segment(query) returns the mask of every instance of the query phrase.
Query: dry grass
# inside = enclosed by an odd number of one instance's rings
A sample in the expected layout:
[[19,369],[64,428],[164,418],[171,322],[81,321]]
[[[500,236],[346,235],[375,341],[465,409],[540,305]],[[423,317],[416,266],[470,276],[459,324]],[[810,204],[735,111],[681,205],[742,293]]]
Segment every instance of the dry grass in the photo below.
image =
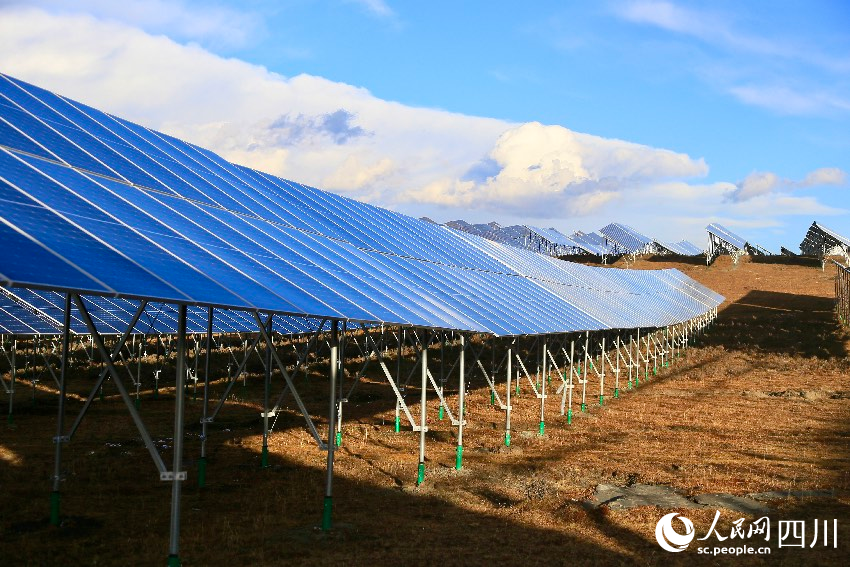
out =
[[[426,483],[415,488],[418,435],[393,432],[394,404],[390,388],[373,371],[345,410],[343,446],[336,456],[335,529],[327,535],[316,530],[321,511],[325,456],[315,448],[291,402],[271,438],[271,468],[260,469],[261,381],[254,375],[210,430],[208,487],[200,491],[196,481],[200,401],[188,402],[187,466],[190,477],[184,488],[181,552],[185,565],[266,564],[479,564],[602,564],[720,563],[689,552],[674,556],[657,546],[652,532],[663,511],[649,506],[624,512],[589,510],[581,505],[598,483],[662,483],[689,494],[804,489],[834,489],[835,499],[789,499],[778,504],[774,519],[839,518],[839,549],[778,549],[764,562],[783,564],[845,564],[850,514],[850,408],[848,338],[832,314],[832,274],[808,267],[743,262],[735,267],[723,257],[712,266],[672,264],[728,297],[717,324],[700,344],[650,382],[614,401],[609,390],[604,408],[593,404],[568,427],[557,411],[558,399],[548,399],[546,437],[537,436],[539,403],[526,386],[514,403],[512,448],[503,447],[503,412],[492,407],[479,375],[468,398],[463,471],[454,471],[454,437],[450,424],[438,421],[435,401],[430,408]],[[161,482],[117,395],[96,403],[76,439],[64,450],[63,527],[53,528],[47,523],[56,399],[44,381],[33,405],[23,382],[13,427],[0,428],[0,553],[2,564],[162,564],[167,548],[170,485]],[[169,463],[173,399],[165,389],[159,399],[144,398],[142,412]],[[317,372],[301,387],[313,415],[325,414],[326,383]],[[684,511],[702,536],[714,515],[714,509]],[[73,392],[82,396],[94,373],[80,371],[71,383]],[[664,261],[637,261],[638,268],[668,267]],[[758,564],[764,558],[750,557],[731,561]],[[725,512],[725,526],[738,515]]]

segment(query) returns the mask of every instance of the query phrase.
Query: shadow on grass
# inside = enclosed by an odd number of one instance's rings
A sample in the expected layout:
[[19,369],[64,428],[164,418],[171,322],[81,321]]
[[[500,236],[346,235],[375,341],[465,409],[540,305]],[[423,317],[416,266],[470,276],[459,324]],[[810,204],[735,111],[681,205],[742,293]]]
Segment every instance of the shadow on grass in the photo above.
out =
[[770,264],[775,265],[798,266],[821,268],[822,263],[819,258],[811,256],[797,256],[775,255],[768,255],[766,256],[750,256],[750,262],[756,264]]
[[753,290],[720,312],[716,321],[704,340],[704,344],[722,346],[728,349],[774,353],[826,359],[847,356],[844,334],[834,315],[834,302],[833,298]]

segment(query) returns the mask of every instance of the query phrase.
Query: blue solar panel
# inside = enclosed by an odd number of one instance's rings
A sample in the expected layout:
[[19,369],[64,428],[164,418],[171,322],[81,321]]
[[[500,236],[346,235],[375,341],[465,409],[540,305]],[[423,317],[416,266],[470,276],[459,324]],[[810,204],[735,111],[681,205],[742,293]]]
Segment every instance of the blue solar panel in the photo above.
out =
[[629,226],[617,223],[611,223],[598,231],[610,240],[615,242],[626,251],[630,253],[640,253],[648,251],[648,247],[653,244],[653,239],[641,234]]
[[730,245],[740,250],[746,249],[747,243],[744,239],[719,224],[714,223],[707,225],[706,229],[709,233],[718,237]]
[[[0,256],[3,284],[89,291],[123,298],[104,300],[100,324],[119,328],[132,310],[121,302],[138,298],[352,320],[488,332],[504,335],[652,326],[690,318],[706,307],[693,299],[692,291],[643,274],[572,265],[442,227],[229,163],[210,152],[4,76],[0,90],[0,117],[19,128],[0,130],[5,145],[16,151],[0,151],[1,228],[29,253],[44,258],[50,272],[44,275],[32,263],[6,252]],[[600,254],[612,250],[604,238],[595,234],[576,244]],[[543,228],[549,240],[567,244],[577,239]],[[198,312],[197,325],[205,320]]]

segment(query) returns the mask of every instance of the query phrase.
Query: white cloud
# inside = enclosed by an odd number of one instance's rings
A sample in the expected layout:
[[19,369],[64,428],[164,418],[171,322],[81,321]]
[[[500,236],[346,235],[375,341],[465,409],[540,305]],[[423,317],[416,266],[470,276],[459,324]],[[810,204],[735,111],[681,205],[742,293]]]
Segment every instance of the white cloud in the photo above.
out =
[[259,15],[251,12],[239,11],[223,6],[189,0],[76,0],[72,2],[65,0],[29,0],[25,2],[16,0],[4,0],[0,4],[15,7],[38,7],[60,15],[89,15],[101,20],[116,22],[144,30],[152,34],[162,34],[180,40],[198,42],[205,45],[226,48],[243,47],[267,32]]
[[795,189],[822,186],[842,186],[846,184],[846,173],[838,168],[821,168],[809,172],[802,181],[796,181],[782,178],[771,172],[753,172],[744,179],[736,184],[736,189],[729,194],[730,200],[738,202],[747,201],[754,198],[775,193],[786,193]]
[[799,89],[781,85],[755,84],[728,87],[728,92],[743,102],[775,111],[782,114],[797,115],[806,115],[829,114],[836,111],[843,112],[850,111],[850,100],[828,92],[808,89]]
[[670,32],[679,38],[694,38],[704,47],[694,51],[699,54],[685,64],[703,80],[707,80],[720,91],[731,95],[741,102],[783,114],[796,115],[830,115],[847,113],[850,109],[850,98],[846,97],[847,74],[850,69],[850,55],[836,48],[830,41],[793,28],[780,29],[768,18],[750,17],[761,25],[756,29],[745,30],[742,23],[748,19],[739,15],[747,11],[746,2],[736,9],[739,14],[685,7],[673,2],[661,0],[637,0],[616,5],[614,13],[624,20]]
[[[39,8],[0,7],[0,68],[3,72],[208,148],[233,161],[299,181],[419,215],[466,217],[473,215],[516,216],[524,222],[573,229],[580,227],[592,230],[615,219],[639,225],[634,219],[671,219],[643,229],[673,241],[675,227],[694,226],[708,216],[739,212],[764,219],[818,209],[817,200],[798,200],[769,190],[730,206],[730,196],[741,189],[730,183],[692,184],[685,180],[708,175],[707,163],[682,153],[576,132],[563,127],[535,123],[519,124],[405,105],[377,98],[365,89],[309,75],[285,77],[236,59],[217,56],[195,44],[186,45],[120,21],[81,14],[56,14]],[[844,178],[840,170],[813,171],[802,183],[829,184]],[[571,219],[572,226],[563,226],[565,217]]]

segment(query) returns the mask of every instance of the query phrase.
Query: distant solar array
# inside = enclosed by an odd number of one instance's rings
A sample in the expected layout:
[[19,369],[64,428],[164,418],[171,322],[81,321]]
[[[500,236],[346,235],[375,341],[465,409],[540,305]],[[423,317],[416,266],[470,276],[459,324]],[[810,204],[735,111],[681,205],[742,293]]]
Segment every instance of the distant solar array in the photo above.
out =
[[709,263],[721,254],[727,254],[731,256],[736,263],[740,257],[744,255],[765,256],[772,253],[760,246],[751,243],[723,226],[713,222],[706,227],[709,239],[709,249],[707,253],[707,263]]
[[649,237],[626,225],[618,223],[612,223],[596,232],[588,233],[578,231],[568,236],[554,228],[545,228],[529,225],[518,225],[503,227],[494,222],[485,224],[473,224],[460,220],[447,222],[445,226],[495,241],[556,257],[588,255],[598,256],[604,260],[608,257],[626,254],[640,255],[645,254],[672,254],[688,256],[695,256],[705,253],[699,247],[685,240],[675,243],[664,243]]
[[850,263],[850,238],[845,237],[830,229],[814,221],[800,245],[801,252],[805,255],[815,256],[821,258],[828,256],[844,256]]

